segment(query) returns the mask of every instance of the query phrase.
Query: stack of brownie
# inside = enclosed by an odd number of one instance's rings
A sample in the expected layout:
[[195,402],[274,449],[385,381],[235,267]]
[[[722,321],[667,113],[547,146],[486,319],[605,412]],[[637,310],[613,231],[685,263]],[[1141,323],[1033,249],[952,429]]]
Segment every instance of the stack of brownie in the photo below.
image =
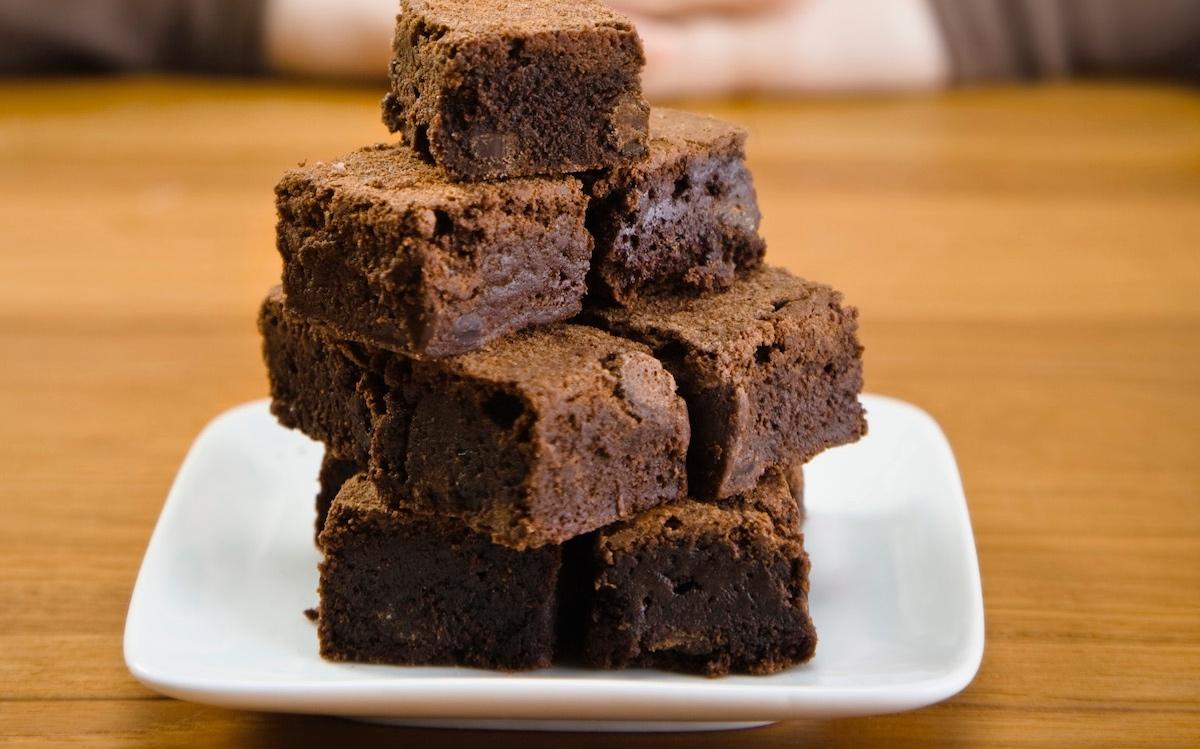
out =
[[558,659],[607,668],[642,666],[712,674],[773,672],[810,659],[817,641],[807,608],[808,564],[801,532],[801,465],[824,449],[856,440],[865,430],[855,313],[834,290],[764,265],[758,212],[740,128],[708,117],[648,107],[640,93],[641,43],[628,20],[596,2],[403,0],[383,118],[403,143],[371,146],[288,172],[276,188],[284,282],[267,296],[259,316],[276,417],[324,444],[316,536],[322,552],[318,635],[324,658],[398,664],[450,664],[513,670],[543,667]]

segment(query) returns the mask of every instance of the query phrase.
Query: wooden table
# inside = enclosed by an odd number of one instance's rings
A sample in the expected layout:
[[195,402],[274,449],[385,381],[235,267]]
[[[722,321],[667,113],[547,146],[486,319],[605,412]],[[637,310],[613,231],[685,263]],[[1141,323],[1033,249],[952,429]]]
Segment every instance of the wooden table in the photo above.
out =
[[[921,404],[941,422],[957,452],[972,512],[984,578],[988,640],[981,672],[964,694],[916,713],[857,720],[795,722],[703,739],[723,746],[1200,746],[1200,94],[1183,90],[1118,87],[987,91],[898,99],[698,106],[747,124],[771,260],[841,287],[862,310],[868,388]],[[555,746],[563,737],[390,730],[334,719],[235,712],[160,698],[135,682],[122,666],[121,635],[128,598],[145,544],[179,461],[198,430],[218,411],[266,393],[253,319],[258,300],[278,276],[271,188],[282,170],[301,159],[328,158],[385,136],[372,90],[332,90],[249,83],[98,81],[0,84],[0,498],[0,745],[324,746],[347,739],[440,747],[476,738],[490,746]],[[575,745],[693,746],[697,736],[571,737]]]

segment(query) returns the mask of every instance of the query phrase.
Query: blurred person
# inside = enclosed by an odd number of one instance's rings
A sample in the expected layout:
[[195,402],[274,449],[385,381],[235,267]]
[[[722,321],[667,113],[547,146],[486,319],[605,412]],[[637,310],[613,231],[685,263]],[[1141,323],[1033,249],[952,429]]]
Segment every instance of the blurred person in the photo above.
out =
[[648,60],[643,83],[649,92],[674,96],[727,92],[801,92],[929,89],[954,84],[1083,76],[1164,76],[1200,81],[1200,0],[744,0],[611,0],[610,4],[633,15],[644,38]]
[[[1200,81],[1200,0],[612,0],[609,4],[631,15],[643,37],[647,56],[643,87],[652,98],[728,94],[929,89],[954,84],[1085,75],[1158,76]],[[0,0],[0,72],[11,74],[94,71],[256,75],[277,74],[348,79],[380,78],[386,73],[396,0]]]

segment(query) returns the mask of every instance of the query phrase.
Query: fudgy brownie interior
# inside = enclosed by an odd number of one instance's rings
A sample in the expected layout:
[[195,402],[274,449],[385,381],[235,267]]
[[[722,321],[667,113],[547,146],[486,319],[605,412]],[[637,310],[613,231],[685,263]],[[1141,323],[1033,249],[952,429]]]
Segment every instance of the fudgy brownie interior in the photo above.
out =
[[319,539],[325,557],[320,566],[318,628],[321,656],[334,660],[416,665],[462,665],[505,670],[519,670],[547,667],[553,656],[561,548],[553,545],[521,552],[492,542],[455,519],[398,509],[385,501],[373,484],[360,474],[347,481],[336,496]]
[[322,492],[337,495],[320,539],[326,557],[321,569],[319,632],[323,654],[335,659],[399,664],[432,663],[515,669],[547,666],[552,658],[610,668],[639,666],[706,674],[771,673],[811,658],[816,636],[807,610],[807,558],[803,550],[797,487],[772,471],[751,492],[712,504],[681,499],[564,543],[521,552],[492,542],[455,519],[395,508],[363,474],[344,481],[331,469],[322,473]]
[[815,650],[816,636],[807,605],[809,563],[803,547],[798,504],[781,473],[770,471],[752,490],[718,502],[679,501],[651,509],[596,532],[582,550],[575,546],[572,572],[590,583],[590,602],[573,604],[576,617],[583,610],[583,650],[588,662],[604,669],[637,666],[718,675],[729,673],[772,673],[808,660]]

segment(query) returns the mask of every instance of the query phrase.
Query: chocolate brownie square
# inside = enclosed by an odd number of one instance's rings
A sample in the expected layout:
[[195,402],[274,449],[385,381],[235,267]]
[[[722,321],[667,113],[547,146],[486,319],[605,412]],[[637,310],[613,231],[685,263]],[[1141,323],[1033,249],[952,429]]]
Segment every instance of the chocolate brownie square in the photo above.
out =
[[752,489],[768,468],[800,465],[827,448],[857,440],[866,430],[864,411],[857,398],[862,388],[862,348],[857,339],[857,310],[843,305],[841,294],[827,286],[797,278],[781,268],[765,267],[745,273],[725,292],[703,296],[667,295],[644,298],[630,307],[592,309],[591,318],[610,332],[646,343],[674,376],[688,405],[692,431],[689,455],[689,483],[691,494],[702,499],[723,498]]
[[321,656],[332,660],[411,665],[461,665],[509,671],[549,667],[553,655],[558,576],[561,562],[561,547],[552,545],[523,552],[494,544],[455,519],[415,513],[386,503],[375,486],[361,474],[346,482],[334,501],[319,541],[325,556],[320,566],[318,629]]
[[467,185],[447,182],[435,170],[399,146],[382,144],[361,149],[331,163],[318,162],[287,172],[276,188],[278,214],[277,245],[283,259],[283,285],[292,309],[335,328],[343,337],[370,341],[416,355],[443,356],[472,350],[512,330],[569,318],[580,311],[593,243],[584,225],[586,202],[579,182],[570,176]]
[[712,291],[729,287],[736,271],[759,266],[766,248],[758,232],[760,216],[752,180],[744,161],[745,130],[708,116],[657,108],[651,111],[649,157],[644,161],[584,177],[591,199],[586,224],[596,240],[588,292],[601,299],[628,304],[640,293],[671,291]]
[[456,516],[498,542],[518,548],[558,543],[686,493],[686,460],[689,432],[686,406],[676,393],[675,381],[645,346],[585,326],[564,324],[520,331],[475,352],[447,358],[418,360],[380,349],[343,342],[323,327],[290,314],[282,296],[268,296],[261,316],[274,411],[284,425],[298,428],[329,445],[345,446],[335,455],[353,460],[365,450],[368,469],[390,498],[418,510]]
[[390,91],[382,102],[383,120],[391,132],[401,132],[409,146],[439,165],[455,180],[482,180],[541,174],[558,174],[610,167],[643,158],[646,153],[648,106],[641,95],[639,77],[644,58],[640,40],[629,20],[594,0],[491,0],[403,0],[397,22],[390,73]]
[[519,546],[559,542],[686,493],[686,455],[689,433],[685,403],[676,395],[674,380],[644,347],[586,327],[567,325],[516,334],[489,348],[444,361],[440,366],[423,363],[414,368],[412,383],[419,389],[408,430],[407,491],[428,507],[474,514],[468,521],[493,533],[497,541]]
[[781,473],[770,470],[752,490],[712,504],[686,500],[660,506],[596,532],[590,547],[591,606],[585,620],[584,651],[587,662],[602,668],[645,667],[698,673],[714,676],[732,673],[770,674],[811,659],[817,640],[807,605],[809,561],[803,547],[797,503]]

